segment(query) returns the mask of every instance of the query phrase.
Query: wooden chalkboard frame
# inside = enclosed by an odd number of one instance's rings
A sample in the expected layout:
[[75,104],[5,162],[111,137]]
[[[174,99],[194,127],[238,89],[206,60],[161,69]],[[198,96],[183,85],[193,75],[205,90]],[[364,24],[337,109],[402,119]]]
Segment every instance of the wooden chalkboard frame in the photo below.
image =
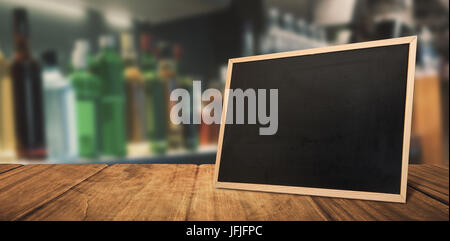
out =
[[229,59],[226,77],[226,84],[225,89],[230,89],[232,71],[234,63],[272,59],[334,52],[395,45],[405,44],[409,44],[408,68],[407,73],[405,111],[403,139],[401,181],[400,194],[396,194],[345,190],[291,186],[246,183],[230,182],[221,182],[218,180],[222,150],[223,139],[226,126],[225,124],[228,100],[228,92],[226,91],[224,97],[222,115],[216,160],[214,179],[214,187],[219,188],[237,189],[246,190],[309,195],[369,200],[406,203],[407,180],[410,142],[411,122],[413,100],[414,80],[417,40],[417,36],[405,37],[341,45],[294,51],[245,57]]

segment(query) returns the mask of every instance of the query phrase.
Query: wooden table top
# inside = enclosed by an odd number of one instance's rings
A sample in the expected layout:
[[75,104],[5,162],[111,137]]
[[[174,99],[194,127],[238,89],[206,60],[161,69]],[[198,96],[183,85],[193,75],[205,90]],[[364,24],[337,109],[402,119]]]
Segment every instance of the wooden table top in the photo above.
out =
[[105,165],[101,164],[85,165],[30,165],[2,164],[0,168],[0,220],[449,220],[449,168],[429,165],[410,165],[408,181],[407,203],[403,204],[345,199],[219,189],[214,189],[212,185],[214,165],[164,164],[127,164]]

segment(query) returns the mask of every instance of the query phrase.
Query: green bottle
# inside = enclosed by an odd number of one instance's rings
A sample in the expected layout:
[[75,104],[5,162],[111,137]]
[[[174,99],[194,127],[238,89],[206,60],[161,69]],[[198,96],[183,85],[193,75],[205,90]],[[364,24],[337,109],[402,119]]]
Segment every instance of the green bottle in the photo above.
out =
[[175,44],[173,47],[173,56],[175,64],[174,65],[174,71],[176,76],[177,82],[178,87],[187,90],[191,96],[189,105],[190,115],[189,113],[190,119],[190,124],[184,124],[180,126],[182,130],[182,134],[183,144],[185,148],[191,151],[195,151],[199,144],[199,140],[198,129],[197,125],[193,123],[193,117],[195,112],[193,102],[194,104],[194,99],[193,86],[193,78],[189,76],[182,75],[183,68],[181,67],[182,61],[181,59],[183,55],[183,47],[179,44]]
[[75,44],[75,48],[72,54],[72,63],[73,71],[69,78],[75,90],[76,105],[77,131],[78,144],[79,152],[79,156],[85,158],[94,158],[98,156],[99,152],[99,147],[98,108],[99,99],[100,83],[98,78],[87,70],[87,64],[89,48],[89,43],[85,40],[78,40]]
[[147,114],[146,119],[147,123],[148,135],[150,139],[152,153],[153,152],[157,154],[162,154],[166,152],[168,148],[167,134],[168,122],[168,113],[167,111],[168,107],[167,102],[168,98],[164,81],[158,77],[157,70],[157,61],[155,55],[153,54],[153,50],[151,42],[151,36],[148,34],[143,34],[140,39],[142,52],[141,59],[141,68],[144,80],[146,95],[146,102]]
[[126,131],[124,107],[125,103],[124,82],[124,68],[122,60],[114,49],[115,43],[113,36],[101,36],[99,42],[101,50],[92,63],[92,71],[100,78],[100,101],[99,105],[100,141],[100,148],[103,156],[117,156],[121,157],[126,155]]
[[187,76],[185,77],[180,77],[180,79],[179,84],[180,88],[187,90],[191,96],[189,105],[190,113],[190,124],[185,124],[183,125],[183,129],[184,145],[187,150],[191,151],[195,151],[198,147],[200,142],[199,135],[199,131],[197,125],[193,123],[193,117],[195,113],[194,107],[193,102],[194,104],[193,82],[193,78]]

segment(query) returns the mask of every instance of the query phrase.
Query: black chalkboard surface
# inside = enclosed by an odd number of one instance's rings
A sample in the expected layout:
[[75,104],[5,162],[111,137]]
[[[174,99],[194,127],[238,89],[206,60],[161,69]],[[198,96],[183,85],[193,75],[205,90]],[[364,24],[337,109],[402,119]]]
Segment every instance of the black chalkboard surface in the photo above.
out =
[[261,126],[257,124],[225,124],[227,107],[236,103],[225,94],[223,113],[216,164],[215,187],[350,198],[397,202],[405,202],[414,77],[416,36],[313,49],[231,59],[229,63],[226,89],[266,89],[278,89],[278,131],[273,135],[260,135],[259,131]]

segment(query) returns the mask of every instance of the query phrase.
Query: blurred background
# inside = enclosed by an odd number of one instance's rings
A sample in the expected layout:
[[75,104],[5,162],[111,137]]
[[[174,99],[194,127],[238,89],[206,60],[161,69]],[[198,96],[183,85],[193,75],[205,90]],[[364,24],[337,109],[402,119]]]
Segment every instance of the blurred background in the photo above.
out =
[[443,0],[216,0],[131,0],[127,1],[113,0],[0,0],[0,162],[41,163],[214,163],[219,125],[172,125],[169,121],[169,110],[172,104],[167,96],[173,88],[182,87],[192,91],[192,80],[202,80],[202,88],[217,88],[223,90],[227,62],[229,58],[413,35],[418,35],[418,45],[410,158],[411,163],[448,164],[449,44],[449,1]]

